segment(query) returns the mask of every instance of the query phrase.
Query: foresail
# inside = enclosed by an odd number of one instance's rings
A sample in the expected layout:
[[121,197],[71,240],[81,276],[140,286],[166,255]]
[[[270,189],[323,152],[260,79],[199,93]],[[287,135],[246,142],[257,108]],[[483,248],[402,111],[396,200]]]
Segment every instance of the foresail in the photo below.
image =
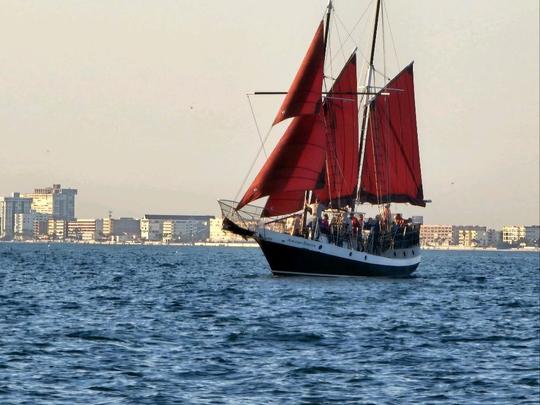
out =
[[326,150],[326,142],[323,121],[321,114],[295,117],[253,182],[249,187],[237,207],[238,210],[250,202],[265,196],[271,196],[286,192],[311,190],[316,187],[324,162]]
[[364,156],[359,197],[360,201],[375,204],[394,202],[425,206],[421,175],[415,106],[413,71],[412,62],[382,89],[369,106],[369,119],[364,150]]
[[359,172],[358,107],[357,85],[356,54],[353,54],[344,67],[324,101],[324,111],[327,136],[327,146],[325,184],[324,188],[313,192],[319,199],[327,204],[331,202],[334,208],[352,204],[355,196]]
[[305,115],[311,115],[316,113],[320,110],[321,104],[325,51],[324,46],[323,23],[321,22],[298,71],[272,125],[274,125],[288,118]]
[[305,191],[291,191],[287,192],[280,192],[270,195],[266,203],[261,216],[264,217],[269,217],[283,215],[299,211],[303,208],[305,200]]

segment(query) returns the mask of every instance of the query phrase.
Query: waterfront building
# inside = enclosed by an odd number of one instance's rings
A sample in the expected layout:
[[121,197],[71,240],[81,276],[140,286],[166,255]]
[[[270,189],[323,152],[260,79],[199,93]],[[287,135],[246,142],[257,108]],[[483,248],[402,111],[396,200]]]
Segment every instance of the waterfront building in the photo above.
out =
[[209,241],[217,243],[226,243],[245,242],[245,239],[238,235],[231,232],[227,232],[222,229],[223,218],[214,218],[210,220],[210,226]]
[[420,230],[420,237],[421,245],[424,246],[438,247],[439,246],[448,246],[452,244],[452,225],[438,225],[422,224]]
[[201,241],[206,241],[209,237],[209,226],[210,220],[215,216],[197,215],[166,215],[146,214],[140,222],[141,239],[151,241],[172,241],[189,243]]
[[533,225],[529,226],[525,226],[525,242],[530,246],[539,246],[540,244],[540,226],[538,225]]
[[516,245],[521,242],[524,242],[525,238],[525,226],[521,225],[509,225],[503,226],[502,233],[502,239],[503,243],[510,245]]
[[32,199],[23,197],[20,193],[16,192],[10,197],[0,197],[0,238],[10,240],[14,238],[15,224],[15,214],[27,214],[31,212]]
[[60,184],[54,184],[52,187],[40,188],[35,189],[33,193],[24,194],[21,196],[33,199],[32,200],[32,210],[38,213],[48,214],[54,219],[60,219],[71,220],[75,219],[75,197],[77,193],[77,189],[66,188],[62,188]]
[[[14,215],[14,239],[25,240],[31,239],[36,237],[34,230],[35,230],[36,223],[44,223],[46,224],[49,218],[49,215],[40,213],[32,212],[27,213],[18,213]],[[45,234],[47,228],[45,226]]]
[[67,236],[68,225],[68,221],[63,219],[49,219],[48,221],[47,232],[48,238],[54,240],[65,240]]
[[463,247],[469,247],[486,246],[487,242],[487,234],[486,236],[487,229],[485,226],[471,225],[452,225],[452,244]]
[[68,238],[75,240],[92,241],[102,239],[103,235],[103,219],[77,219],[72,221],[68,221],[67,226],[67,234]]
[[103,235],[108,238],[113,237],[121,237],[126,240],[140,239],[141,235],[141,227],[139,219],[122,217],[118,219],[108,218],[103,218]]
[[486,246],[492,247],[496,247],[501,243],[502,239],[502,232],[494,229],[487,229],[486,234]]
[[38,220],[34,221],[33,226],[33,238],[36,239],[43,239],[48,238],[48,219],[44,220]]

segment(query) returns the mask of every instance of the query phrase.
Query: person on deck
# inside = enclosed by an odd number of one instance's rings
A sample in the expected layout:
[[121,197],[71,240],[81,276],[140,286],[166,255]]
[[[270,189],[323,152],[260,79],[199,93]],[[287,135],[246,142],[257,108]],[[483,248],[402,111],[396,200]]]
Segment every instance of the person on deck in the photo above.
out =
[[326,207],[323,203],[322,204],[317,196],[314,202],[307,207],[307,211],[311,213],[311,220],[308,226],[311,230],[311,239],[318,240],[319,236],[319,223],[322,217],[322,214]]
[[328,236],[328,235],[330,232],[330,227],[329,218],[328,214],[325,213],[322,218],[320,224],[320,233],[321,233]]
[[378,254],[380,250],[380,243],[381,229],[382,219],[380,215],[376,215],[373,227],[372,228],[370,233],[371,241],[371,253],[376,254]]
[[294,217],[293,225],[292,226],[291,231],[291,235],[294,236],[301,236],[301,232],[302,222],[301,215],[297,214]]
[[389,231],[391,227],[392,223],[392,215],[390,209],[390,204],[386,204],[384,207],[381,220],[381,227],[383,231]]
[[360,223],[358,218],[352,213],[351,214],[351,232],[352,248],[354,249],[358,249],[358,239],[360,228]]

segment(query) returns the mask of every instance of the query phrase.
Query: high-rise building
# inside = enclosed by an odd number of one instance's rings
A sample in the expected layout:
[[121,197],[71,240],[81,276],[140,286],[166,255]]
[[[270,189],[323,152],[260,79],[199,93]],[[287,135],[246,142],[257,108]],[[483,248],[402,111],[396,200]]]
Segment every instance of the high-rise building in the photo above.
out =
[[15,214],[28,214],[31,210],[32,199],[23,197],[20,193],[16,192],[10,197],[0,197],[0,238],[5,239],[13,239],[15,228]]
[[21,196],[33,199],[32,200],[32,210],[38,213],[48,214],[54,219],[58,219],[71,220],[75,219],[75,197],[77,193],[77,189],[66,188],[62,188],[60,184],[54,184],[52,187],[40,188],[35,189],[33,193],[24,194]]

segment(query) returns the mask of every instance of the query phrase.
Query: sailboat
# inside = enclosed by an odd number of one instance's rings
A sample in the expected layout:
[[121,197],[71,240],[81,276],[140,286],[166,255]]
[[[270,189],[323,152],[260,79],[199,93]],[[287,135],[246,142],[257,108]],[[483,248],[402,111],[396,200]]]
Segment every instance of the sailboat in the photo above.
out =
[[[421,177],[412,62],[381,87],[374,87],[374,57],[382,0],[377,0],[370,56],[365,87],[360,92],[357,83],[357,58],[355,49],[328,90],[323,92],[325,76],[324,67],[328,44],[329,25],[334,6],[330,0],[325,15],[319,24],[289,91],[258,93],[254,94],[286,94],[272,126],[289,119],[289,125],[257,175],[239,201],[219,200],[223,218],[223,229],[246,238],[253,238],[260,246],[274,275],[349,276],[408,276],[416,270],[421,260],[419,241],[419,224],[390,214],[390,204],[408,204],[425,207]],[[368,221],[361,217],[357,209],[366,203],[378,207],[381,214]],[[250,204],[260,199],[265,205]],[[359,95],[364,102],[360,106]]]

